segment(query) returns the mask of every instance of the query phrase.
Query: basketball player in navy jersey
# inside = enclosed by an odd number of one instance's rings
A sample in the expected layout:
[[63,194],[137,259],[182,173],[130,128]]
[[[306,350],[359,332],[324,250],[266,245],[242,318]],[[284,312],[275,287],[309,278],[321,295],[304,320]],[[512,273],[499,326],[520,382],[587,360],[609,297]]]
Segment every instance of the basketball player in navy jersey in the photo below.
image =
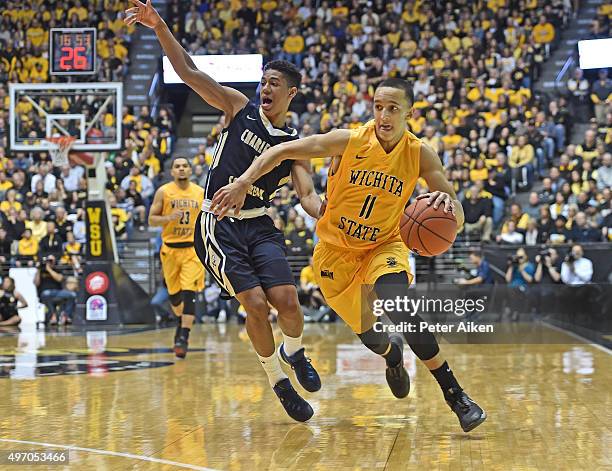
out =
[[[314,191],[309,165],[299,161],[287,160],[251,185],[243,207],[238,214],[218,221],[210,209],[210,203],[215,192],[243,174],[255,159],[269,147],[298,138],[297,131],[285,125],[286,113],[300,85],[301,75],[296,67],[285,61],[274,61],[266,64],[260,86],[260,106],[253,105],[245,95],[234,89],[223,86],[198,69],[148,0],[145,4],[137,0],[130,0],[135,6],[127,10],[126,23],[130,25],[138,22],[154,30],[164,51],[180,78],[212,106],[224,112],[226,124],[219,138],[207,180],[202,211],[197,221],[194,244],[200,260],[228,296],[235,296],[247,312],[246,328],[249,336],[272,387],[289,416],[298,421],[306,421],[313,416],[313,409],[295,390],[281,368],[279,359],[292,368],[298,381],[307,391],[314,392],[322,387],[319,376],[307,357],[302,346],[303,317],[294,280],[286,257],[284,236],[275,227],[266,210],[274,193],[291,178],[305,211],[313,217],[319,217],[322,201]],[[269,303],[278,310],[278,322],[283,334],[283,341],[276,355],[273,333],[268,319]]]

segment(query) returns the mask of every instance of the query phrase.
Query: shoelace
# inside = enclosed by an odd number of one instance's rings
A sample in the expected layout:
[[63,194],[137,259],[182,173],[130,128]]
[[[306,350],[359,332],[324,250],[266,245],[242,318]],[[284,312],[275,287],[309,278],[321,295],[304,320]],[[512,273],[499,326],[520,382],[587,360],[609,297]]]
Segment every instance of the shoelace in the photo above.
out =
[[394,378],[399,378],[401,375],[402,365],[399,365],[395,367],[389,367],[389,370],[391,374]]

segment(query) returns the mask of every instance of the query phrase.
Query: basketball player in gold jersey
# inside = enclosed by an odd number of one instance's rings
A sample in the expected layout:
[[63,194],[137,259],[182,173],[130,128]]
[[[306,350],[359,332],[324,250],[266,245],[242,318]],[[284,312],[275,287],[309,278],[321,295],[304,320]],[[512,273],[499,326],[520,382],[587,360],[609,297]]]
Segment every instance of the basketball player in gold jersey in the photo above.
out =
[[[408,263],[409,252],[399,235],[399,220],[420,176],[424,178],[431,192],[421,196],[436,208],[444,204],[444,212],[453,211],[460,229],[464,221],[463,210],[435,152],[406,130],[406,121],[411,115],[414,97],[411,86],[404,79],[384,79],[374,94],[374,120],[354,130],[337,130],[278,145],[264,152],[241,177],[218,191],[213,200],[214,209],[219,219],[240,209],[250,184],[286,159],[311,159],[323,156],[333,156],[328,182],[326,207],[315,228],[320,240],[314,251],[315,277],[328,303],[358,335],[366,347],[385,358],[387,364],[386,379],[394,395],[399,398],[407,397],[410,385],[408,374],[403,365],[403,343],[400,337],[390,336],[375,327],[376,318],[369,306],[370,293],[381,300],[394,300],[398,296],[409,296],[408,287],[412,279]],[[414,332],[404,333],[407,343],[428,368],[441,387],[446,401],[458,417],[464,432],[472,430],[486,419],[486,414],[462,389],[441,353],[435,337],[427,330],[419,332],[421,317],[387,309],[386,313],[393,323],[412,324]],[[368,285],[373,286],[373,292],[362,294]]]
[[179,317],[174,340],[174,352],[177,357],[183,358],[187,355],[189,334],[195,318],[195,303],[196,293],[204,288],[204,269],[196,254],[194,247],[194,235],[195,223],[200,211],[200,205],[204,198],[204,189],[188,180],[193,172],[187,158],[178,157],[173,160],[171,167],[172,181],[160,187],[155,194],[149,217],[149,225],[163,227],[162,236],[163,245],[159,254],[173,312]]

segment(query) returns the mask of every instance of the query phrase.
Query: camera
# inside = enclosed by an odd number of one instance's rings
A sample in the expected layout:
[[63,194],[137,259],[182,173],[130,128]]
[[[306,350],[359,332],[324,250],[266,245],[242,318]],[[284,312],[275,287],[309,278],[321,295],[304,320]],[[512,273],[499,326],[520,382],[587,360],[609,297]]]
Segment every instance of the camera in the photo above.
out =
[[543,259],[544,258],[552,256],[549,249],[545,249],[541,251],[540,251],[538,255]]
[[576,259],[573,253],[571,252],[566,256],[565,261],[568,263],[573,263],[577,260]]
[[508,264],[511,265],[518,265],[520,262],[520,257],[517,255],[511,255],[513,256],[508,256]]

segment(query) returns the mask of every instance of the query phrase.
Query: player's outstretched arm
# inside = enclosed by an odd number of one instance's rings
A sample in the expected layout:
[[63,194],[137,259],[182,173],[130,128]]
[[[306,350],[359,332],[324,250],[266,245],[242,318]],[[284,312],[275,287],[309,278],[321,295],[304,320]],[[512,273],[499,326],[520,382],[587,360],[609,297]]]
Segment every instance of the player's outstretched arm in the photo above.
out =
[[422,144],[420,156],[420,176],[424,178],[431,193],[420,195],[416,199],[429,198],[428,205],[433,203],[436,210],[440,204],[444,204],[445,208],[445,212],[451,211],[456,218],[458,230],[464,225],[464,214],[462,206],[451,184],[446,177],[441,161],[437,154],[427,144]]
[[135,6],[126,10],[127,16],[124,22],[130,26],[138,22],[154,30],[163,49],[180,78],[209,104],[225,113],[226,117],[226,126],[232,120],[236,113],[246,105],[248,98],[240,92],[232,88],[223,86],[202,71],[198,70],[191,58],[173,35],[170,29],[152,5],[150,0],[143,3],[139,0],[129,0]]
[[316,219],[322,216],[322,212],[321,211],[323,203],[321,199],[315,190],[311,174],[309,162],[303,161],[294,161],[291,173],[294,188],[300,200],[300,202],[307,214]]
[[286,142],[270,148],[253,161],[251,165],[243,175],[217,191],[214,196],[211,205],[211,211],[217,214],[219,221],[233,208],[236,216],[242,207],[249,187],[262,176],[270,172],[284,160],[290,159],[299,160],[308,160],[320,157],[342,155],[349,141],[350,131],[342,129],[332,131],[328,133],[315,135],[294,141]]

